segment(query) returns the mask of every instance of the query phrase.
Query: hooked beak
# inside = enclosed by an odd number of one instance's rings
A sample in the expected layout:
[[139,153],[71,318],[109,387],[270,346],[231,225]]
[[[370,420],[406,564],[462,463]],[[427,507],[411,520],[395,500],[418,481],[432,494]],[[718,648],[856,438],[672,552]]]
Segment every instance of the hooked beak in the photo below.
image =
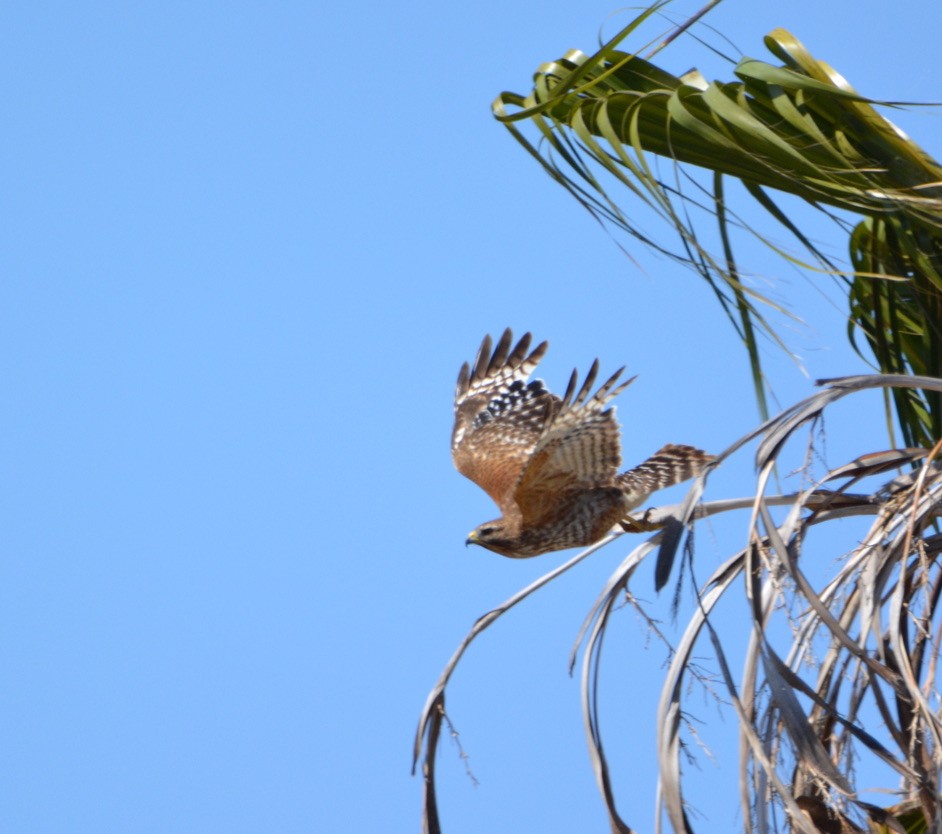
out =
[[481,545],[478,536],[477,531],[472,531],[468,536],[465,543],[466,547],[472,544]]

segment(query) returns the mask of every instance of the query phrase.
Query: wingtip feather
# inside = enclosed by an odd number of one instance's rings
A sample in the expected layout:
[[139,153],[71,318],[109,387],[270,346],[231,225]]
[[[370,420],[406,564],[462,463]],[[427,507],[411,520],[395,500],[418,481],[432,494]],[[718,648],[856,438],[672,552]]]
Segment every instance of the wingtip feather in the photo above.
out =
[[578,383],[578,373],[577,369],[573,369],[564,395],[562,399],[563,404],[567,406],[571,403],[571,399]]
[[490,376],[496,373],[507,361],[510,355],[510,349],[513,337],[512,330],[508,327],[503,332],[491,357],[485,375]]
[[474,381],[481,379],[486,373],[490,360],[492,345],[492,340],[490,334],[487,334],[482,341],[475,359],[473,369],[471,375],[471,380]]
[[576,396],[573,405],[579,405],[585,401],[594,383],[599,371],[599,361],[596,357],[587,375],[579,392]]
[[466,393],[468,390],[470,382],[470,368],[468,362],[464,362],[459,371],[456,386],[456,398]]

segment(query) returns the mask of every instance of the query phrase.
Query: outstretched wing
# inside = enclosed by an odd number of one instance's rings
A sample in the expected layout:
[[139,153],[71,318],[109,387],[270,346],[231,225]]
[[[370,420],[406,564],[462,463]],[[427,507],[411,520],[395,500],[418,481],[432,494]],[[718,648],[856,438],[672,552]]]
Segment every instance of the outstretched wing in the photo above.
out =
[[598,373],[598,359],[593,364],[581,388],[575,394],[578,378],[574,370],[557,416],[545,428],[520,478],[513,496],[521,512],[524,525],[539,525],[548,520],[557,512],[559,503],[569,501],[571,491],[602,486],[613,486],[621,462],[619,428],[615,415],[615,409],[606,407],[611,400],[633,381],[634,377],[616,385],[624,368],[620,369],[607,380],[593,396],[589,395]]
[[455,420],[452,438],[452,456],[457,469],[487,492],[504,512],[511,506],[513,488],[542,434],[546,423],[559,411],[561,401],[547,390],[541,380],[526,381],[547,350],[549,343],[543,342],[530,352],[531,335],[527,332],[511,351],[512,333],[508,327],[491,355],[491,336],[485,336],[472,368],[465,362],[459,373],[455,397]]

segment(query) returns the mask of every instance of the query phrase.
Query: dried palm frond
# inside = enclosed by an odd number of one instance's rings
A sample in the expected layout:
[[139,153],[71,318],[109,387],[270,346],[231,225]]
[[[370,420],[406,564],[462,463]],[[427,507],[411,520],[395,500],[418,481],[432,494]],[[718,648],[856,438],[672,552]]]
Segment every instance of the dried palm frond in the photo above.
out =
[[[575,645],[581,649],[583,712],[594,772],[614,831],[633,831],[616,808],[616,794],[604,750],[597,691],[603,640],[618,604],[626,598],[643,611],[630,586],[639,566],[654,553],[658,561],[657,581],[666,582],[680,553],[690,568],[682,574],[694,589],[694,608],[671,655],[657,715],[660,804],[674,832],[694,832],[685,805],[683,756],[689,686],[698,677],[693,658],[709,649],[717,665],[723,700],[734,710],[740,747],[739,788],[745,831],[913,831],[942,824],[942,723],[937,665],[942,618],[942,537],[935,525],[942,512],[942,442],[930,449],[910,448],[863,454],[808,481],[806,487],[787,495],[769,494],[770,476],[776,465],[786,471],[796,444],[813,448],[821,433],[815,429],[827,409],[847,396],[882,387],[942,391],[941,379],[875,375],[826,381],[820,391],[771,419],[719,455],[713,469],[747,446],[755,443],[756,490],[748,499],[702,501],[709,470],[700,476],[683,504],[651,511],[645,518],[664,527],[635,548],[611,576],[587,616]],[[435,754],[441,723],[446,720],[444,694],[449,678],[471,640],[514,605],[614,539],[614,535],[551,572],[481,618],[455,654],[427,701],[415,740],[415,764],[424,756],[427,832],[441,831],[435,795]],[[693,530],[708,517],[748,511],[747,535],[733,554],[698,584],[695,577]],[[752,633],[737,677],[718,624],[719,605],[730,596],[746,600]],[[850,761],[878,763],[895,781],[882,787],[900,794],[903,803],[884,809],[862,800]],[[861,538],[855,526],[847,549],[821,552],[814,538],[822,528],[843,531],[842,519],[870,515],[874,520]],[[819,457],[801,448],[802,467]]]

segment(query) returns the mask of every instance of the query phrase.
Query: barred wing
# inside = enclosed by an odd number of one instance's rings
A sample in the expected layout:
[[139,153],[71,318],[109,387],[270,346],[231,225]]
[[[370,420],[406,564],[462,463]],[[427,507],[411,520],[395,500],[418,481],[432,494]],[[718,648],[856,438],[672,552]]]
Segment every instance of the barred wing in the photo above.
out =
[[513,496],[522,514],[524,524],[538,526],[553,518],[561,505],[569,502],[571,491],[613,485],[621,462],[619,426],[613,409],[605,406],[635,378],[616,384],[624,368],[620,369],[607,380],[593,396],[589,395],[598,373],[598,360],[595,360],[579,392],[574,395],[578,374],[574,371],[559,411],[552,422],[548,423],[523,471]]
[[541,380],[526,381],[549,347],[545,341],[530,352],[531,334],[527,332],[511,351],[512,331],[507,328],[491,354],[491,336],[485,336],[472,367],[465,363],[459,373],[455,397],[455,420],[452,438],[452,455],[456,468],[488,493],[504,512],[511,506],[513,488],[544,431],[545,424],[559,411],[561,401],[547,390]]

